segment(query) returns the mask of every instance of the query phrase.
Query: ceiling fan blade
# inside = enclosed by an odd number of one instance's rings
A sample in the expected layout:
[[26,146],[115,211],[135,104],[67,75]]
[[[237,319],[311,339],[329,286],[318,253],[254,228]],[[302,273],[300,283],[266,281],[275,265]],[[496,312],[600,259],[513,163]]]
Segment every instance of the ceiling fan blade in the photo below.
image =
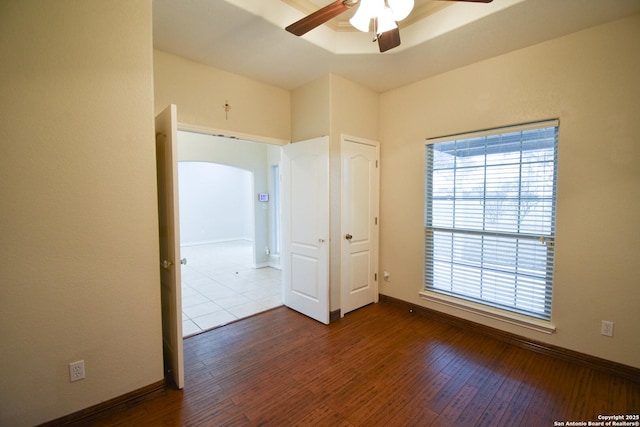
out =
[[332,3],[316,11],[285,28],[290,33],[300,36],[317,27],[348,10],[353,5],[347,0],[337,0]]
[[384,52],[400,45],[401,43],[400,36],[399,27],[395,27],[397,28],[381,33],[377,38],[380,52]]

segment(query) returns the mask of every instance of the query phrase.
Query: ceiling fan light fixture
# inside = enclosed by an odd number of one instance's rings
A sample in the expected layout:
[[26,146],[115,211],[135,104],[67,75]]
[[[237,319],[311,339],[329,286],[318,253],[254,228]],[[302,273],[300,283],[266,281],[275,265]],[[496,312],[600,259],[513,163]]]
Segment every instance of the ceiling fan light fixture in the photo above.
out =
[[385,8],[385,0],[360,0],[359,5],[354,15],[349,21],[357,30],[364,32],[369,32],[371,20],[379,16]]
[[385,6],[385,0],[360,0],[360,6],[358,7],[358,11],[362,10],[362,14],[363,13],[368,16],[372,19],[380,14],[384,10]]
[[400,21],[404,19],[409,15],[412,10],[414,6],[414,0],[387,0],[388,5],[391,10],[393,15],[393,19],[396,21]]
[[377,22],[377,26],[376,33],[380,34],[397,28],[397,24],[393,17],[393,12],[389,7],[385,7],[383,11],[378,15]]
[[364,12],[363,13],[359,7],[353,16],[349,20],[350,24],[355,28],[363,32],[369,32],[370,26],[371,17]]
[[[352,8],[356,8],[355,12],[349,21],[357,29],[368,34],[371,27],[371,20],[373,20],[375,37],[373,40],[378,42],[380,52],[385,52],[400,45],[400,32],[398,26],[398,22],[406,18],[411,12],[416,0],[335,0],[330,3],[286,27],[285,30],[297,36],[301,36],[336,17]],[[493,0],[450,0],[483,3],[489,3]]]

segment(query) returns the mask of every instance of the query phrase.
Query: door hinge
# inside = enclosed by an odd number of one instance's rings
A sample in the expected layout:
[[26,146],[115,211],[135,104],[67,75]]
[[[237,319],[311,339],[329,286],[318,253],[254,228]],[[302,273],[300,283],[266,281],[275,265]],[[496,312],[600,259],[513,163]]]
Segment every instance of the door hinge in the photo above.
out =
[[378,217],[375,217],[374,223],[376,224],[374,225],[378,225]]
[[376,160],[375,165],[376,168],[378,168],[378,160]]
[[377,273],[374,273],[374,281],[377,281]]

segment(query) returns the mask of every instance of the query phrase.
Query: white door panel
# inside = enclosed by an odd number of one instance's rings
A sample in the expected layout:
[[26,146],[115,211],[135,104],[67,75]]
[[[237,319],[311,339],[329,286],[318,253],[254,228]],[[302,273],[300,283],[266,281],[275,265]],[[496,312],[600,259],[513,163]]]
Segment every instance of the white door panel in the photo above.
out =
[[159,226],[160,256],[162,323],[163,345],[165,368],[177,387],[182,389],[184,385],[181,290],[179,221],[178,208],[177,129],[177,107],[172,104],[156,116],[155,123]]
[[[372,266],[371,261],[371,251],[367,250],[357,252],[352,252],[350,260],[351,265],[350,266],[351,272],[350,277],[351,279],[349,284],[348,282],[349,290],[352,293],[362,291],[366,291],[370,286],[370,282],[366,279],[370,274]],[[373,303],[373,300],[369,301]]]
[[284,292],[283,297],[285,305],[325,324],[329,323],[329,167],[328,137],[324,137],[295,143],[283,147],[281,196],[282,204],[282,264]]
[[369,244],[371,237],[371,216],[373,215],[372,196],[369,187],[376,164],[372,164],[372,160],[361,154],[352,155],[345,159],[346,165],[345,170],[348,175],[345,179],[345,184],[349,186],[347,190],[348,194],[348,200],[346,200],[350,223],[349,228],[350,232],[354,237],[351,242],[353,244]]
[[309,257],[294,253],[291,256],[291,292],[302,298],[306,298],[314,302],[319,302],[322,296],[318,281],[319,263],[317,257]]
[[378,196],[379,174],[378,162],[379,152],[377,143],[343,136],[341,147],[342,171],[341,228],[342,232],[341,259],[341,312],[344,314],[371,303],[378,301],[377,271],[378,235]]

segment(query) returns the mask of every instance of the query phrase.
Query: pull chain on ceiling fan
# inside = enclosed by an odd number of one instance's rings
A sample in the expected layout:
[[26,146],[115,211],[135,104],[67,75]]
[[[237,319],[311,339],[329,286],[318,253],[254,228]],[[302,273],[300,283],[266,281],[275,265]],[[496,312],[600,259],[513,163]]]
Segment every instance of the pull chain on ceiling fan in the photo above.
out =
[[[338,16],[351,8],[358,6],[357,10],[349,21],[356,29],[369,33],[372,21],[375,35],[374,41],[378,41],[380,52],[384,52],[400,45],[400,36],[397,22],[406,18],[412,10],[414,5],[414,0],[337,0],[285,28],[289,32],[295,35],[300,36]],[[458,1],[484,3],[489,3],[493,0],[447,0],[451,1]]]

